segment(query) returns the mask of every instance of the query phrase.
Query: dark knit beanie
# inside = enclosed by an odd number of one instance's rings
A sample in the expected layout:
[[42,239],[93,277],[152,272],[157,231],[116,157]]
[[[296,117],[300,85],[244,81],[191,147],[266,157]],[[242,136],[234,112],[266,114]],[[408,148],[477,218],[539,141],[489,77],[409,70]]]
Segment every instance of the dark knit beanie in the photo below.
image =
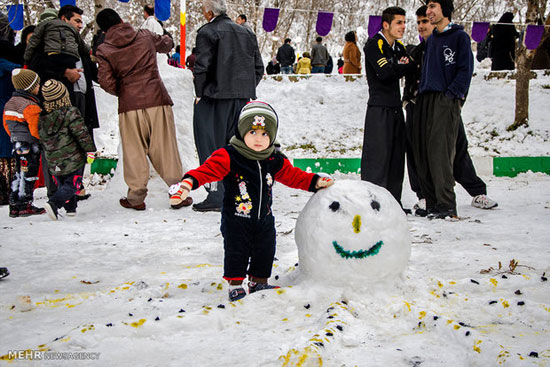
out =
[[23,90],[31,93],[40,82],[39,76],[33,71],[29,69],[23,69],[17,68],[12,71],[12,82],[15,89]]
[[259,101],[253,101],[246,104],[241,111],[238,124],[238,132],[242,139],[250,131],[256,129],[264,129],[269,135],[271,145],[276,138],[278,127],[278,117],[274,109],[267,103]]
[[51,79],[46,81],[42,87],[42,94],[44,98],[43,104],[45,109],[48,113],[54,110],[65,106],[70,107],[71,103],[69,95],[67,90],[63,83],[53,79]]
[[103,32],[106,32],[113,26],[123,22],[119,15],[116,11],[110,8],[106,8],[98,13],[96,17],[96,21],[98,25]]
[[428,0],[426,4],[433,3],[439,3],[441,7],[443,16],[448,18],[451,19],[451,15],[454,10],[453,0]]

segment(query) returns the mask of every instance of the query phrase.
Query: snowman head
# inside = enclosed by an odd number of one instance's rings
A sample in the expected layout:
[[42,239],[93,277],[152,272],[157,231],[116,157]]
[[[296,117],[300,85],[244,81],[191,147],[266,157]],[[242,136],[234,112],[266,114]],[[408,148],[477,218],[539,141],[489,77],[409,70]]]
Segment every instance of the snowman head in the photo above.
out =
[[339,180],[332,186],[313,195],[299,216],[296,226],[295,237],[298,249],[300,267],[305,277],[335,285],[362,285],[395,278],[405,270],[410,255],[411,247],[410,237],[406,217],[400,206],[387,190],[368,182],[355,180]]

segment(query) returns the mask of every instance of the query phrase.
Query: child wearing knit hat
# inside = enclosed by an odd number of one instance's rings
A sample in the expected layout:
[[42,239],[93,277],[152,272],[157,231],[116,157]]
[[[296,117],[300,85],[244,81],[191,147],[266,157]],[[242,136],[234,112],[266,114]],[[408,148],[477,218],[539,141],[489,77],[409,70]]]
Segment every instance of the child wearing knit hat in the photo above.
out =
[[46,211],[32,205],[35,180],[38,180],[38,174],[40,162],[40,152],[38,126],[39,116],[41,112],[40,103],[38,97],[40,78],[34,71],[27,69],[13,69],[12,74],[12,81],[15,91],[4,107],[3,116],[4,127],[14,145],[14,156],[16,160],[16,172],[11,187],[9,217],[15,217],[42,214]]
[[57,189],[55,193],[45,205],[45,209],[52,220],[57,220],[59,214],[58,210],[63,207],[69,217],[76,215],[77,202],[76,193],[82,186],[82,169],[86,163],[87,152],[95,152],[96,148],[78,108],[72,106],[67,89],[62,83],[51,78],[42,85],[43,104],[46,113],[40,117],[39,131],[42,145],[44,149],[49,170],[54,179]]
[[225,253],[223,278],[229,282],[229,298],[231,302],[242,298],[247,294],[242,284],[247,275],[249,293],[278,287],[269,285],[267,281],[270,276],[275,254],[276,242],[275,223],[271,208],[272,200],[272,186],[276,180],[290,187],[314,192],[332,185],[333,181],[330,177],[305,172],[293,166],[283,154],[275,150],[274,144],[278,128],[278,117],[275,111],[269,104],[258,101],[248,103],[241,111],[236,133],[231,139],[229,145],[216,151],[198,168],[187,172],[184,176],[182,182],[171,187],[171,204],[176,205],[186,198],[190,191],[210,182],[223,180],[225,190],[222,210],[221,231],[224,238],[224,247]]

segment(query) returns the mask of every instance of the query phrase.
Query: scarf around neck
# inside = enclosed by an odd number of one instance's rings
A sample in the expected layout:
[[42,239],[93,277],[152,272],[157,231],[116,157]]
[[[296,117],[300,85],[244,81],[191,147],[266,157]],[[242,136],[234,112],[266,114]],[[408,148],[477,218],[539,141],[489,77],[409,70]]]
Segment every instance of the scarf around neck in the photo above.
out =
[[229,144],[235,148],[238,152],[246,158],[252,160],[264,160],[273,154],[275,148],[273,143],[264,150],[259,152],[255,151],[247,146],[243,140],[239,139],[234,135],[230,140]]

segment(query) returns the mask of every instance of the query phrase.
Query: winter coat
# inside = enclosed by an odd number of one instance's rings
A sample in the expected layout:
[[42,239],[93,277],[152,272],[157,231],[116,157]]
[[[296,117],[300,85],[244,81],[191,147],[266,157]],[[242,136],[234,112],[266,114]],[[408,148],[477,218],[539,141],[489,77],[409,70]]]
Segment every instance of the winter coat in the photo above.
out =
[[185,173],[184,178],[192,177],[194,182],[193,189],[200,187],[206,183],[223,180],[225,190],[222,215],[226,215],[254,219],[262,219],[271,214],[272,196],[272,186],[276,180],[290,187],[315,192],[315,188],[319,175],[305,172],[293,166],[287,158],[279,152],[275,152],[267,159],[258,161],[245,158],[231,145],[217,150],[198,168]]
[[401,107],[400,87],[399,82],[402,77],[414,70],[414,64],[400,64],[399,61],[402,57],[407,55],[404,45],[400,41],[396,40],[391,48],[381,32],[368,39],[364,47],[366,75],[369,87],[369,95],[368,106]]
[[403,101],[415,103],[418,92],[421,74],[422,64],[424,56],[425,50],[425,39],[419,45],[413,46],[407,46],[407,51],[409,55],[410,61],[413,62],[416,67],[413,72],[405,76],[405,86],[403,90]]
[[296,59],[295,52],[294,48],[288,43],[285,43],[278,49],[276,57],[282,68],[283,67],[292,66],[294,63]]
[[[492,41],[491,39],[489,54],[492,60],[491,70],[515,70],[515,57],[516,39],[519,38],[519,34],[513,25],[495,24],[492,28]],[[511,23],[514,17],[512,13],[506,13],[500,18],[499,23]]]
[[296,74],[310,74],[312,69],[311,64],[311,59],[304,57],[300,58],[300,59],[297,64],[296,70]]
[[[4,111],[4,107],[6,103],[10,98],[14,90],[11,78],[11,73],[13,69],[20,67],[20,65],[11,62],[3,58],[0,58],[0,111]],[[13,147],[9,136],[4,128],[0,126],[0,158],[7,158],[12,156],[12,151]]]
[[159,35],[163,35],[164,31],[162,26],[157,19],[153,16],[148,16],[143,23],[140,28],[141,29],[147,30],[155,34]]
[[50,173],[55,176],[60,176],[67,175],[74,172],[84,166],[86,162],[86,152],[95,152],[96,148],[82,117],[76,107],[63,107],[41,116],[39,126],[40,142],[45,152]]
[[452,24],[451,28],[443,32],[438,32],[436,28],[433,33],[426,41],[426,48],[419,88],[419,93],[432,92],[441,92],[451,98],[464,98],[469,88],[473,72],[473,56],[471,48],[471,41],[469,35],[464,31],[462,26]]
[[326,66],[329,58],[330,57],[328,51],[325,46],[319,43],[315,43],[312,47],[311,54],[311,62],[312,66]]
[[207,97],[215,99],[256,99],[256,87],[262,79],[264,71],[263,63],[255,34],[247,28],[234,23],[226,14],[216,17],[198,30],[196,40],[196,57],[193,75],[194,79],[195,93],[197,97]]
[[79,49],[84,48],[89,53],[89,47],[84,43],[77,30],[69,23],[60,19],[53,19],[39,24],[36,28],[28,42],[24,55],[25,64],[30,64],[34,53],[40,50],[47,54],[57,54],[61,53],[73,56],[76,60],[80,59],[80,54]]
[[355,42],[351,42],[347,41],[345,44],[343,51],[344,64],[343,67],[343,74],[361,74],[361,55],[360,51]]
[[122,113],[134,110],[166,105],[174,105],[163,83],[158,69],[156,53],[167,53],[173,48],[173,42],[169,36],[161,36],[146,30],[136,30],[128,23],[121,23],[111,27],[107,32],[104,43],[99,46],[96,54],[99,64],[98,78],[100,86],[109,93],[118,96],[118,112]]
[[37,96],[22,90],[17,89],[5,105],[3,115],[3,121],[6,132],[10,135],[12,143],[17,142],[37,143],[39,139],[38,126],[39,116],[41,111],[40,102]]

